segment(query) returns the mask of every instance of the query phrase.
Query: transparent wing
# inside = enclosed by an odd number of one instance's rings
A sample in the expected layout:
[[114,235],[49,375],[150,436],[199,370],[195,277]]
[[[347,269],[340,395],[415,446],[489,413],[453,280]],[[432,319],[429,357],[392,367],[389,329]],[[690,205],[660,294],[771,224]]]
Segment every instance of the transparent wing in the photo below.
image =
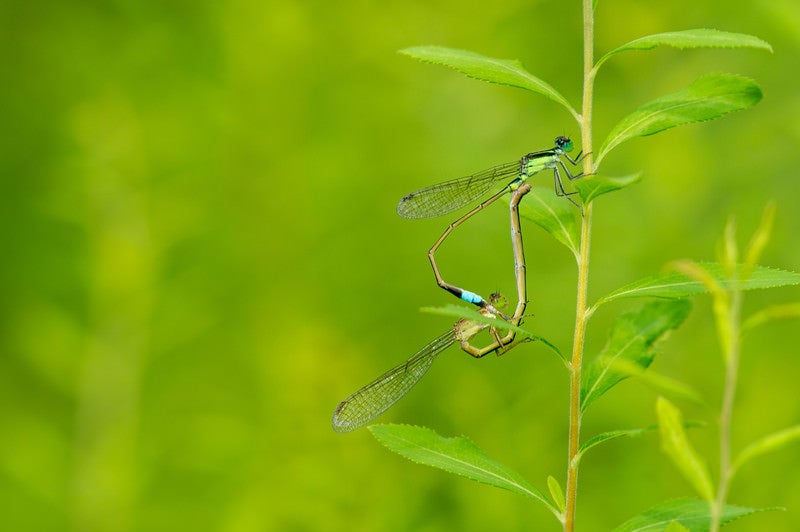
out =
[[475,201],[487,193],[496,183],[501,182],[505,185],[504,178],[508,178],[509,182],[519,174],[520,163],[516,161],[496,166],[486,170],[464,177],[444,182],[409,193],[400,200],[397,207],[397,212],[401,217],[414,219],[434,217],[448,213]]
[[352,394],[339,404],[334,412],[332,420],[333,430],[341,433],[353,431],[365,425],[388,409],[407,393],[427,371],[438,354],[455,342],[454,332],[451,330],[429,343],[404,363],[392,369],[369,384]]

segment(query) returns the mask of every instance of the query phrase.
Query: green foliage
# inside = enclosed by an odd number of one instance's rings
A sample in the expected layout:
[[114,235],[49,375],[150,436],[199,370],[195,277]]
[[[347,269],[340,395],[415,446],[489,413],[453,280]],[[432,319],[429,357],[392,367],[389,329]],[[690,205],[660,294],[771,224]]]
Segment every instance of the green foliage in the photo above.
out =
[[[677,522],[692,532],[707,532],[711,522],[709,507],[707,501],[685,498],[680,498],[661,503],[634,517],[614,529],[613,532],[646,532],[666,531],[672,522]],[[729,523],[742,517],[767,510],[728,505],[724,507],[723,523]]]
[[658,399],[656,406],[662,449],[679,469],[685,478],[706,501],[711,502],[715,498],[710,475],[707,464],[703,461],[689,442],[685,431],[681,412],[664,397]]
[[577,113],[560,93],[550,85],[525,70],[519,61],[493,58],[484,56],[474,52],[437,46],[420,46],[402,49],[401,53],[425,62],[447,66],[475,79],[524,89],[541,94],[563,106],[576,117]]
[[581,389],[581,411],[584,412],[589,405],[628,376],[627,372],[616,367],[619,362],[627,362],[646,369],[655,357],[655,343],[669,331],[678,327],[688,315],[691,305],[688,300],[652,301],[636,311],[623,314],[614,323],[607,343],[600,355],[589,364],[584,371]]
[[524,202],[519,205],[520,216],[535,223],[550,234],[559,242],[566,246],[573,254],[577,261],[580,237],[578,225],[575,218],[575,208],[552,193],[552,189],[540,187],[533,187],[526,197]]
[[564,492],[560,484],[556,478],[552,476],[548,476],[547,481],[548,488],[552,499],[558,509],[560,513],[563,513],[565,508],[565,504]]
[[753,458],[778,450],[794,442],[800,440],[800,424],[792,427],[782,430],[764,437],[752,443],[740,452],[732,464],[732,472],[736,472],[742,466]]
[[690,30],[668,32],[646,36],[635,40],[605,54],[596,64],[596,69],[611,57],[624,51],[639,50],[649,50],[659,46],[671,46],[679,49],[709,47],[732,48],[739,48],[744,47],[764,50],[772,52],[772,47],[766,42],[751,35],[721,31],[714,29],[692,29]]
[[[571,372],[570,459],[566,494],[552,475],[547,483],[559,513],[563,512],[564,530],[573,530],[577,468],[586,451],[600,443],[643,434],[647,429],[606,431],[588,440],[578,447],[580,420],[590,404],[627,377],[635,375],[652,386],[699,403],[705,402],[693,389],[671,378],[645,371],[655,357],[655,343],[686,320],[690,307],[687,296],[711,293],[726,362],[734,358],[738,344],[731,340],[738,332],[736,320],[740,291],[800,284],[800,274],[758,266],[757,261],[767,241],[775,211],[768,209],[741,265],[733,236],[733,225],[729,224],[718,263],[674,262],[668,272],[631,283],[600,298],[594,306],[581,308],[586,301],[588,269],[588,239],[591,229],[591,204],[599,196],[625,188],[641,179],[639,174],[614,178],[591,174],[573,184],[587,210],[579,220],[574,210],[546,189],[532,190],[520,208],[520,216],[533,221],[572,252],[578,267],[578,307],[572,360],[566,363]],[[746,77],[728,74],[711,74],[701,77],[681,91],[662,96],[639,107],[613,127],[592,161],[592,146],[584,143],[583,150],[587,155],[586,173],[594,172],[609,152],[629,139],[652,135],[674,127],[714,119],[754,106],[763,97],[759,85]],[[682,500],[665,503],[626,523],[619,530],[668,530],[674,532],[712,528],[756,510],[723,505],[727,486],[721,486],[717,499],[707,466],[688,441],[681,412],[663,397],[656,402],[662,448],[685,477],[707,502]],[[565,107],[586,131],[591,130],[590,117],[578,114],[552,86],[526,71],[518,61],[501,60],[462,50],[428,46],[404,49],[402,53],[426,62],[447,66],[476,79],[522,88],[541,94]],[[583,112],[591,114],[591,93],[598,70],[609,59],[625,51],[648,50],[664,45],[676,48],[748,48],[772,51],[770,44],[753,36],[710,29],[695,29],[644,36],[608,52],[585,74]],[[662,298],[620,316],[614,323],[608,341],[601,353],[583,368],[583,344],[587,320],[604,303],[633,296]],[[742,461],[797,438],[794,430],[764,439],[740,455]],[[753,327],[777,315],[793,316],[799,313],[794,306],[787,306],[756,314],[749,322]],[[454,306],[433,312],[474,319],[475,311],[465,312]],[[443,447],[441,438],[431,444],[432,433],[426,433],[424,447]],[[458,468],[433,464],[463,474]],[[506,328],[532,337],[520,328]],[[408,456],[407,445],[401,452]]]
[[[592,114],[582,111],[580,15],[572,2],[491,2],[478,12],[459,3],[269,2],[10,2],[4,3],[0,187],[3,303],[0,309],[0,498],[0,531],[322,530],[409,531],[555,530],[558,524],[524,498],[402,463],[362,430],[345,436],[331,432],[327,417],[335,403],[454,322],[416,313],[422,301],[439,306],[451,301],[433,285],[424,252],[450,219],[398,222],[393,207],[402,194],[422,185],[546,146],[555,135],[592,131],[594,155],[615,121],[649,99],[676,90],[707,71],[750,75],[764,88],[765,103],[732,120],[672,130],[650,151],[651,139],[629,143],[613,161],[617,175],[642,171],[642,184],[595,203],[589,299],[655,271],[652,266],[705,249],[729,211],[746,223],[772,197],[781,207],[769,253],[757,263],[798,271],[796,187],[799,94],[794,79],[800,12],[799,2],[603,2],[597,14],[597,58],[644,33],[703,25],[722,17],[726,29],[753,29],[776,48],[774,57],[747,49],[618,54],[596,74],[597,104]],[[428,425],[506,452],[503,461],[536,481],[551,472],[567,493],[566,450],[557,444],[566,431],[566,375],[535,342],[486,365],[453,354],[399,408],[404,419],[424,416]],[[797,422],[793,383],[800,366],[792,327],[753,328],[795,315],[796,288],[759,293],[744,308],[745,353],[767,386],[743,373],[733,457],[752,440]],[[580,475],[577,530],[610,530],[621,510],[632,514],[687,486],[680,475],[660,478],[657,486],[642,474],[644,459],[607,453],[608,463]],[[578,129],[561,107],[530,91],[475,83],[456,73],[431,86],[432,69],[391,52],[406,45],[436,42],[499,57],[517,58],[594,123]],[[546,335],[570,355],[575,304],[571,257],[524,221],[529,264],[530,314],[522,328]],[[441,258],[446,273],[483,293],[508,290],[512,277],[505,214],[497,204],[463,227]],[[800,530],[799,481],[787,465],[755,458],[742,464],[734,499],[744,505],[770,497],[793,510],[737,523],[739,530]],[[685,352],[681,365],[628,372],[649,385],[655,369],[708,390],[719,387],[706,346],[679,329],[658,346],[663,355]],[[583,441],[597,432],[652,424],[651,413],[624,383],[613,392],[623,407],[590,409]],[[608,334],[599,311],[589,323],[587,349]],[[607,169],[582,168],[600,174],[572,182],[579,191]],[[610,440],[611,445],[638,447],[648,440]],[[599,484],[582,484],[597,473],[614,467]],[[695,311],[695,332],[712,318]],[[488,422],[465,425],[477,408]],[[581,212],[559,198],[579,225]]]
[[739,76],[724,74],[709,74],[697,80],[683,90],[658,98],[643,105],[619,122],[610,132],[600,149],[596,159],[597,166],[610,151],[623,142],[638,136],[648,136],[677,126],[716,119],[735,111],[746,109],[758,103],[762,97],[761,89],[752,80]]
[[[651,276],[624,286],[615,290],[599,299],[596,306],[618,299],[638,297],[681,298],[710,292],[709,287],[701,281],[679,272],[668,272],[663,274]],[[739,290],[752,290],[796,285],[800,284],[800,273],[792,272],[769,267],[759,266],[754,269],[749,277],[738,284]],[[732,281],[727,277],[724,267],[718,263],[697,263],[699,267],[715,280],[723,290],[731,289]]]
[[424,427],[405,425],[371,425],[369,429],[378,441],[391,450],[412,461],[447,471],[470,479],[517,493],[534,499],[545,505],[557,516],[560,512],[540,492],[517,473],[489,457],[467,438],[463,437],[444,438],[432,430]]
[[653,427],[634,429],[606,431],[587,440],[581,444],[579,450],[574,459],[576,463],[580,461],[588,450],[603,443],[625,437],[639,437],[647,432],[655,430],[657,427],[653,426]]
[[609,177],[596,175],[588,176],[574,182],[574,184],[584,204],[588,204],[596,198],[602,195],[612,192],[620,190],[626,187],[639,182],[641,178],[641,173],[618,177]]

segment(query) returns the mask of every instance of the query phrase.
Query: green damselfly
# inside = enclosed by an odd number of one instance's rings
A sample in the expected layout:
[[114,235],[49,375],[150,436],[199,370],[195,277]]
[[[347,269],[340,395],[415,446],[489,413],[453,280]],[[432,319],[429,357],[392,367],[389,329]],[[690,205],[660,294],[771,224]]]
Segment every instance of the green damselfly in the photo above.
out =
[[[516,333],[510,329],[502,338],[492,326],[466,319],[457,321],[451,330],[433,340],[402,364],[390,370],[342,401],[335,409],[332,420],[333,430],[341,433],[353,431],[365,425],[387,410],[406,394],[426,373],[437,356],[454,343],[458,341],[462,350],[476,358],[480,358],[492,352],[500,353],[514,347]],[[524,183],[513,192],[510,203],[511,235],[515,266],[515,276],[517,287],[517,303],[513,316],[506,318],[512,325],[521,325],[527,303],[526,270],[518,205],[523,196],[530,191],[530,184]],[[488,327],[494,340],[483,348],[477,348],[469,342],[473,337]],[[493,310],[501,296],[493,294],[486,306],[479,311],[487,317],[497,318]]]
[[554,142],[554,147],[546,150],[528,153],[517,161],[496,166],[468,176],[444,182],[409,193],[401,199],[397,206],[397,213],[404,218],[416,219],[435,217],[449,213],[477,200],[501,183],[503,188],[450,224],[427,253],[438,285],[463,300],[485,308],[489,303],[477,294],[448,283],[443,279],[435,260],[435,253],[454,229],[509,191],[513,191],[535,174],[551,168],[554,174],[554,186],[556,195],[565,197],[578,207],[576,202],[570,198],[571,193],[565,191],[561,177],[561,171],[571,180],[581,177],[582,173],[572,174],[564,161],[577,165],[582,159],[580,151],[574,160],[569,154],[573,149],[573,143],[568,137],[558,136]]

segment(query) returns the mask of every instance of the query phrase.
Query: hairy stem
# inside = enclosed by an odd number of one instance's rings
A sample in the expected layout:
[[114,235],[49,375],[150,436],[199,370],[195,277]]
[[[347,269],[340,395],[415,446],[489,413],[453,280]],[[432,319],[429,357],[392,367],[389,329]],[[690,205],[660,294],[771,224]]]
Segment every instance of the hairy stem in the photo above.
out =
[[[592,217],[592,203],[584,206],[581,229],[581,240],[578,261],[578,276],[575,323],[570,380],[568,462],[564,532],[570,532],[574,530],[577,499],[578,463],[575,459],[579,451],[581,418],[580,405],[580,396],[583,354],[585,339],[586,325],[589,315],[587,303]],[[592,134],[591,129],[593,82],[593,19],[592,0],[583,0],[584,66],[584,84],[581,123],[582,151],[585,156],[583,160],[583,171],[586,176],[592,173]]]

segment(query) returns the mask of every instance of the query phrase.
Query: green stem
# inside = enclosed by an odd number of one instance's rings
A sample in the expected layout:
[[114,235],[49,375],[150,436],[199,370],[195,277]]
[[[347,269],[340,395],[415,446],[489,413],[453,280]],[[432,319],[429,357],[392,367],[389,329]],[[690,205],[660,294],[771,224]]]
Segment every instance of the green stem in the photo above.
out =
[[731,462],[731,429],[741,347],[740,322],[742,295],[737,285],[732,291],[728,315],[728,351],[725,355],[726,365],[726,373],[722,407],[720,414],[720,475],[716,499],[712,507],[712,518],[710,532],[716,532],[720,529],[723,510],[729,489],[731,479],[733,472]]
[[[563,531],[568,532],[574,531],[577,500],[577,486],[579,461],[575,459],[579,451],[581,418],[580,405],[580,396],[583,354],[585,340],[586,324],[590,314],[587,305],[592,216],[592,203],[584,206],[581,229],[581,240],[578,261],[578,276],[575,323],[570,379],[568,463],[566,494],[566,502]],[[584,62],[584,85],[581,122],[582,150],[585,155],[583,162],[583,170],[586,175],[593,173],[591,152],[592,142],[591,119],[594,75],[593,70],[593,19],[592,0],[583,0]]]

